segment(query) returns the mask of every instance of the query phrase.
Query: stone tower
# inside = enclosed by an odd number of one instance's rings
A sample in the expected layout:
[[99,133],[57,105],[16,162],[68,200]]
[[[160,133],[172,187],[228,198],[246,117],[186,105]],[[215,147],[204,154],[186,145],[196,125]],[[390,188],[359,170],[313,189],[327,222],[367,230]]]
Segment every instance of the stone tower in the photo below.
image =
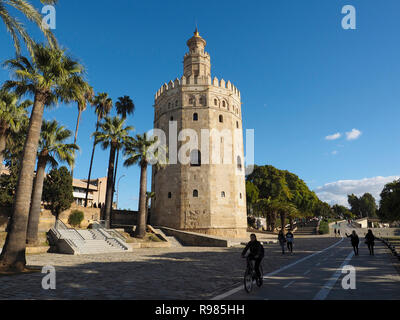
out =
[[[153,167],[152,176],[152,190],[155,194],[155,198],[152,202],[151,224],[189,231],[233,238],[246,236],[247,221],[246,214],[246,199],[242,120],[240,91],[230,82],[211,78],[211,69],[210,56],[205,50],[206,42],[196,29],[193,37],[187,41],[189,52],[185,54],[183,76],[162,86],[155,96],[155,105],[154,128],[163,130],[166,135],[169,165],[159,170]],[[188,140],[196,145],[188,149]],[[173,150],[177,150],[177,155],[173,155]],[[187,133],[188,128],[192,135]]]

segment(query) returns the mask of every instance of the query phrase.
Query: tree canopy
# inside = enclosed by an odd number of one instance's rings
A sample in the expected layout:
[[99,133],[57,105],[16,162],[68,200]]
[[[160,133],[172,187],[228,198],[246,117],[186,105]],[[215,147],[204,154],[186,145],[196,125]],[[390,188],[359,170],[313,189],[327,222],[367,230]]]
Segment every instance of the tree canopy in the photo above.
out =
[[381,198],[380,203],[380,207],[378,213],[378,215],[382,220],[391,222],[400,220],[400,179],[387,184],[386,184],[383,190],[380,195]]

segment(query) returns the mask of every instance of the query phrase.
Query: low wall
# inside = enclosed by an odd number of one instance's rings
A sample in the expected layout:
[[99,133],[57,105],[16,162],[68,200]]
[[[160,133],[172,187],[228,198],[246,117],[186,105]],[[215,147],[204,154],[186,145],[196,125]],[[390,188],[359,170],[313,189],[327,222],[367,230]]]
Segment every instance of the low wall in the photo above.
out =
[[116,210],[112,210],[112,225],[115,226],[132,226],[136,225],[138,218],[138,212],[136,211]]
[[385,238],[390,237],[395,237],[393,236],[399,237],[400,235],[400,228],[357,228],[356,231],[359,236],[361,235],[365,235],[368,231],[368,230],[372,230],[373,234],[377,237],[381,237]]
[[[73,210],[78,210],[84,212],[84,219],[81,224],[81,228],[87,228],[90,223],[95,220],[100,220],[100,209],[94,208],[86,208],[73,204],[70,209],[67,210],[60,214],[60,218],[64,223],[68,225],[68,220],[69,216]],[[40,216],[39,227],[39,232],[47,232],[50,228],[54,226],[55,222],[55,218],[50,211],[46,209],[42,209]],[[8,216],[12,214],[12,208],[0,208],[0,231],[4,232],[6,228],[8,220]]]
[[230,245],[229,241],[224,239],[211,236],[178,230],[165,227],[155,227],[160,229],[168,236],[172,236],[176,238],[181,243],[186,246],[207,247],[229,247]]

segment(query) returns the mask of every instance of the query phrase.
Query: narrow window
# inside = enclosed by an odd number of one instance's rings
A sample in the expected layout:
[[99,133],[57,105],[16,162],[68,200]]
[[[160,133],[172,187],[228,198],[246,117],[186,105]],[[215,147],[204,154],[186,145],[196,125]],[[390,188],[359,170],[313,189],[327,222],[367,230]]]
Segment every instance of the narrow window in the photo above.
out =
[[201,166],[201,152],[198,150],[192,150],[190,154],[190,165],[193,166]]
[[222,105],[225,109],[226,105],[225,100],[224,102],[223,100]]
[[193,196],[194,198],[198,198],[198,190],[194,190],[193,192]]
[[216,107],[218,104],[218,100],[216,99],[214,99],[214,103]]
[[178,104],[178,101],[175,101],[175,105],[177,108]]
[[242,199],[242,193],[240,193],[240,199]]
[[221,114],[219,117],[219,122],[222,123],[223,123],[223,117]]
[[168,198],[171,199],[172,197],[172,193],[170,191],[168,194]]
[[193,115],[193,121],[198,121],[198,115],[199,114],[195,113]]
[[237,166],[238,170],[242,170],[242,165],[241,158],[239,155],[237,158]]
[[221,193],[221,198],[225,198],[226,196],[225,192],[223,190]]
[[174,121],[174,119],[171,115],[170,121]]

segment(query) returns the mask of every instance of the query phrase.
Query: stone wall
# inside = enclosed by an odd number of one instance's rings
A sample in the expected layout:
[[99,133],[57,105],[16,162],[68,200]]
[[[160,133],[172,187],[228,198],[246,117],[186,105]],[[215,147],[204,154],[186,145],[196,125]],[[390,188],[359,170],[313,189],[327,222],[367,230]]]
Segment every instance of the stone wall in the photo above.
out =
[[[75,204],[73,204],[70,209],[67,210],[60,215],[60,219],[67,225],[69,216],[73,210],[78,210],[84,212],[84,219],[81,224],[81,228],[86,228],[92,221],[96,220],[100,220],[100,209],[94,208],[86,208],[78,206]],[[47,232],[55,223],[55,218],[49,210],[43,209],[42,210],[39,223],[39,232]],[[8,217],[12,212],[12,208],[0,208],[0,231],[4,231],[7,225]]]

